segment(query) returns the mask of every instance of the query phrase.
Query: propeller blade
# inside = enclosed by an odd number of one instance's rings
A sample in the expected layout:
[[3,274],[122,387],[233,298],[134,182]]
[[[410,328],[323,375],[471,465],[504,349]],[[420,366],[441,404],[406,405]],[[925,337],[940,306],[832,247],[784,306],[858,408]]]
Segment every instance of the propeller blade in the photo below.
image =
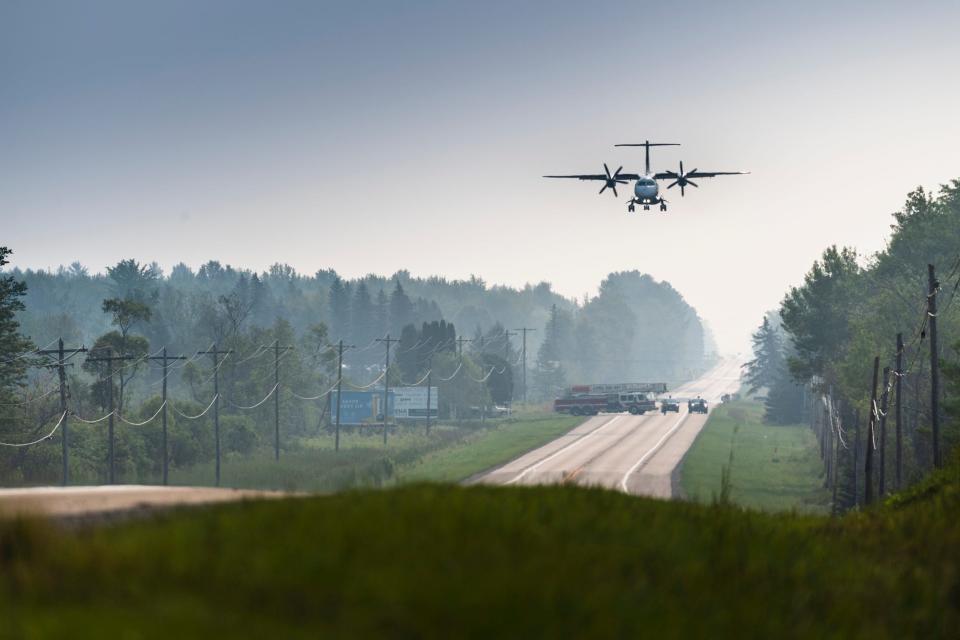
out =
[[616,198],[617,197],[618,197],[617,189],[616,187],[616,183],[614,183],[611,188]]
[[598,193],[601,194],[606,190],[608,185],[606,184],[605,184]]
[[606,163],[603,164],[608,181],[611,179],[611,175],[608,167]]
[[692,185],[690,186],[697,187],[698,189],[698,185],[695,183],[689,180],[687,180],[687,184]]
[[623,168],[623,166],[621,166],[614,172],[613,177],[615,179],[617,179],[619,175],[619,174]]
[[[669,189],[679,184],[680,182],[678,179],[667,186],[667,189]],[[681,189],[683,188],[681,184]]]
[[687,173],[689,174],[695,174],[697,172],[697,168],[694,169]]
[[628,184],[629,181],[621,179],[617,180],[614,180],[615,183],[622,184]]
[[680,164],[680,175],[683,175],[684,173],[683,167],[683,163],[681,159]]
[[681,196],[684,197],[685,195],[685,185],[682,184],[680,188],[681,188]]

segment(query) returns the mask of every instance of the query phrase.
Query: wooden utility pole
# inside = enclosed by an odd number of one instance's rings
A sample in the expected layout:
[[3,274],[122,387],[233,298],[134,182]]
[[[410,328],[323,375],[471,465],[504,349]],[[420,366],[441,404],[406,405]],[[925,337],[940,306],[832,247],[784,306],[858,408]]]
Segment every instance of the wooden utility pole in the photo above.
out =
[[426,435],[429,436],[431,428],[431,406],[432,384],[432,364],[433,358],[431,356],[428,362],[427,387],[427,403],[426,410],[427,408],[426,427]]
[[939,360],[937,338],[937,294],[939,287],[939,283],[936,279],[934,265],[928,263],[928,311],[931,369],[931,416],[934,464],[939,469],[942,465],[940,446],[939,386]]
[[467,339],[461,336],[456,339],[458,356],[462,358],[462,348],[464,342],[473,342],[473,339]]
[[895,420],[896,442],[895,462],[896,470],[896,490],[899,491],[902,487],[902,408],[901,397],[903,370],[903,366],[902,362],[904,346],[903,344],[902,333],[898,333],[896,340],[896,360],[895,383],[895,401],[896,405]]
[[854,506],[859,506],[860,502],[859,493],[859,484],[858,480],[859,476],[860,430],[860,413],[857,408],[854,415],[854,453],[853,478],[854,500]]
[[871,401],[870,399],[868,430],[866,442],[865,469],[864,468],[865,484],[865,504],[869,506],[873,500],[873,445],[875,438],[875,429],[877,414],[876,406],[879,369],[879,357],[875,357],[873,368]]
[[[510,364],[510,337],[518,334],[505,329],[504,332],[505,339],[504,352],[504,359],[508,367]],[[512,408],[513,389],[511,389],[510,400],[510,405]]]
[[221,453],[219,419],[219,406],[220,402],[219,389],[219,369],[221,362],[219,358],[222,355],[228,355],[233,353],[233,349],[223,350],[219,350],[218,346],[215,342],[213,348],[209,350],[198,351],[196,355],[211,355],[214,369],[213,373],[214,379],[214,415],[215,449],[215,482],[216,486],[220,486],[221,478]]
[[160,356],[151,356],[146,359],[151,360],[161,360],[163,373],[162,384],[162,454],[163,458],[162,463],[162,475],[163,485],[168,485],[168,468],[169,464],[168,443],[167,405],[168,397],[167,393],[168,369],[168,364],[170,360],[184,360],[188,358],[184,355],[176,356],[168,356],[166,347],[164,347]]
[[62,461],[62,485],[66,487],[69,483],[69,455],[68,432],[68,409],[67,402],[68,396],[65,372],[66,358],[80,353],[84,353],[88,350],[82,347],[70,350],[69,356],[66,355],[62,338],[59,338],[57,350],[37,350],[37,355],[57,355],[57,363],[51,366],[58,368],[59,392],[62,418],[61,427]]
[[115,424],[114,419],[115,415],[113,378],[114,374],[113,363],[117,361],[132,360],[137,358],[133,356],[120,355],[114,356],[112,348],[108,347],[104,349],[96,349],[90,352],[106,351],[107,356],[90,357],[86,358],[88,362],[107,362],[108,399],[109,403],[108,426],[108,479],[109,484],[115,484]]
[[532,328],[523,327],[516,330],[522,332],[522,363],[523,369],[522,374],[522,395],[523,403],[526,404],[527,400],[527,333],[537,330]]
[[879,474],[879,495],[881,498],[885,495],[886,459],[885,453],[886,445],[886,429],[889,391],[889,380],[891,371],[889,367],[884,367],[883,372],[883,386],[881,395],[880,414],[880,424],[879,433],[880,443],[879,447],[880,451],[879,463],[880,467]]
[[[832,490],[831,513],[834,517],[838,513],[837,508],[838,481],[839,453],[839,445],[840,437],[839,430],[840,426],[838,422],[837,428],[838,432],[836,436],[832,438],[833,443],[832,460],[832,469],[831,478]],[[832,390],[831,391],[831,403],[828,408],[830,415],[830,422],[831,434],[833,431],[834,423],[833,419]]]
[[399,339],[392,339],[389,333],[384,339],[377,339],[377,342],[385,343],[385,358],[384,381],[384,387],[383,426],[383,444],[387,445],[387,435],[388,425],[389,405],[388,401],[389,397],[389,378],[390,356],[390,351],[392,343],[399,342]]
[[275,438],[274,446],[275,452],[275,460],[279,461],[280,453],[280,431],[279,427],[280,405],[280,393],[279,386],[280,382],[279,371],[279,363],[281,352],[285,352],[294,348],[290,346],[280,347],[279,340],[275,340],[274,345],[274,350],[275,388],[274,387]]
[[[338,343],[338,366],[337,389],[337,398],[335,428],[335,451],[339,451],[340,438],[341,412],[342,403],[341,398],[342,393],[343,365],[343,353],[345,346],[342,339]],[[353,348],[353,345],[346,345],[347,348]]]

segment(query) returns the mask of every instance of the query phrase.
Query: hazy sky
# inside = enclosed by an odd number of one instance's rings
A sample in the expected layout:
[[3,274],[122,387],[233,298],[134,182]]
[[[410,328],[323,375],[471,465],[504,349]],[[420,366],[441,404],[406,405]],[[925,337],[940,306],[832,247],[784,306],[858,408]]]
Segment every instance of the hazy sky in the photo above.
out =
[[[933,187],[960,175],[960,2],[895,2],[413,2],[61,2],[0,0],[0,243],[13,247],[18,267],[52,267],[78,260],[97,272],[125,257],[197,266],[209,258],[260,270],[279,260],[307,273],[329,266],[349,276],[409,269],[414,275],[481,276],[489,282],[515,285],[546,280],[569,297],[592,292],[610,270],[638,269],[671,282],[712,325],[724,350],[742,349],[755,325],[829,243],[853,244],[867,253],[881,248],[894,212],[914,186]],[[704,180],[683,199],[672,189],[670,214],[626,214],[624,204],[592,183],[542,180],[543,173],[602,172],[602,163],[642,171],[642,150],[614,149],[612,144],[646,140],[684,143],[653,153],[654,168],[749,169],[753,175]]]

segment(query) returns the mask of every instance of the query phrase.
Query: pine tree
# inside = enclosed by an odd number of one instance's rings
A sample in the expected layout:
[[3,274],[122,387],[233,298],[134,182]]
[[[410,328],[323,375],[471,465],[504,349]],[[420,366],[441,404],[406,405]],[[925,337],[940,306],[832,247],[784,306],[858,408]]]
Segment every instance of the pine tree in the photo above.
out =
[[761,325],[752,337],[754,359],[744,365],[746,371],[744,376],[750,393],[754,394],[763,388],[769,388],[776,378],[781,365],[784,361],[782,339],[778,328],[765,316]]
[[776,370],[773,374],[773,378],[768,387],[768,393],[765,402],[765,411],[764,422],[781,425],[798,423],[802,420],[803,392],[802,386],[795,381],[790,372],[785,359],[781,358]]
[[[4,402],[10,402],[13,392],[24,384],[28,360],[19,356],[33,348],[31,341],[19,334],[19,323],[15,314],[25,308],[21,299],[26,293],[27,288],[25,283],[16,280],[12,275],[0,276],[0,398]],[[0,246],[0,267],[8,263],[8,256],[13,252],[6,247]]]
[[335,339],[349,339],[350,309],[350,299],[348,285],[337,275],[331,284],[328,297],[331,316],[331,321],[332,337]]
[[378,292],[376,299],[375,310],[375,315],[374,334],[378,337],[385,336],[389,329],[389,298],[381,287]]
[[351,307],[351,340],[361,347],[367,344],[377,336],[374,330],[375,310],[373,303],[365,283],[361,281],[356,288]]
[[416,328],[413,324],[408,324],[402,329],[395,353],[396,362],[404,382],[409,383],[415,381],[420,370],[419,353],[417,348],[422,339]]
[[413,318],[413,305],[399,281],[395,280],[395,288],[390,297],[389,316],[389,324],[391,332],[399,332],[406,325],[412,322]]
[[550,316],[544,330],[544,338],[538,350],[536,365],[533,375],[535,392],[539,398],[544,400],[556,397],[561,393],[566,385],[566,373],[562,364],[563,354],[562,334],[566,332],[564,325],[565,319],[554,304],[551,308]]

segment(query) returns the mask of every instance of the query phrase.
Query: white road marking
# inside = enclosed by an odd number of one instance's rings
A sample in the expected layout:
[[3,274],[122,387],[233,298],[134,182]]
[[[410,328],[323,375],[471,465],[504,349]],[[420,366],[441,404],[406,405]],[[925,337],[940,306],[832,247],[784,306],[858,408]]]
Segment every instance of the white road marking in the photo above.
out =
[[678,419],[674,426],[669,429],[652,448],[651,448],[633,465],[627,470],[622,479],[620,484],[623,491],[629,493],[627,485],[628,478],[643,464],[654,454],[655,454],[667,439],[675,433],[690,414],[685,411]]
[[582,443],[592,436],[611,425],[622,417],[622,415],[617,415],[612,418],[606,423],[590,432],[582,437],[568,444],[559,450],[547,457],[528,467],[504,485],[510,485],[519,481],[528,474],[572,447]]

